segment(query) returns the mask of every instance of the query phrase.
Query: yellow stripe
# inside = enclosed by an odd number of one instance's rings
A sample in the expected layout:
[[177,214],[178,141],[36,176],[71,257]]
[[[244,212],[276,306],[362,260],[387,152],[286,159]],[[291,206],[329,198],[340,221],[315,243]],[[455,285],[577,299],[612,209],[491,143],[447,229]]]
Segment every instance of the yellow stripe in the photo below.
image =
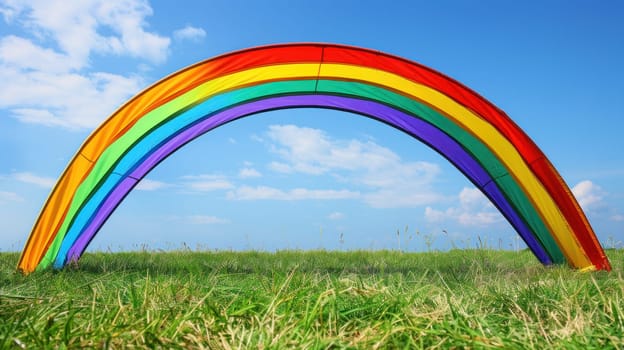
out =
[[592,265],[582,249],[569,225],[552,198],[524,161],[513,145],[494,127],[486,121],[466,108],[440,92],[397,75],[376,69],[358,66],[335,64],[322,64],[319,79],[328,78],[351,79],[359,80],[387,87],[420,100],[438,110],[456,122],[483,142],[507,167],[512,175],[525,191],[542,216],[569,261],[576,267],[581,268]]
[[[145,114],[146,109],[150,107],[149,98],[160,94],[160,91],[147,90],[139,99],[140,108],[121,108],[109,118],[107,123],[95,131],[90,138],[86,140],[81,149],[67,167],[67,170],[57,183],[71,183],[71,188],[55,186],[28,240],[21,257],[18,267],[25,273],[32,272],[44,257],[49,246],[56,236],[65,212],[69,207],[75,193],[84,178],[90,173],[92,164],[87,162],[83,162],[83,156],[95,162],[101,155],[119,136],[128,127],[152,112]],[[199,102],[207,97],[244,86],[257,84],[266,81],[308,78],[316,78],[319,68],[319,63],[291,64],[280,66],[273,66],[251,69],[219,77],[206,82],[156,109],[166,108],[174,104],[180,109]],[[168,90],[170,96],[184,87],[183,80],[177,79],[181,86],[166,84],[157,87]]]
[[[319,68],[319,63],[291,64],[276,66],[271,66],[251,69],[218,77],[199,85],[173,100],[157,108],[160,109],[180,99],[184,99],[186,104],[191,105],[211,96],[248,85],[254,85],[266,81],[312,78],[316,78]],[[122,109],[113,116],[106,126],[98,134],[93,136],[88,145],[84,145],[82,154],[91,159],[97,158],[112,141],[114,136],[138,118],[142,118],[150,104],[146,104],[139,110],[134,110],[129,113]],[[185,88],[185,84],[174,86],[168,84],[162,88],[168,90],[172,93]]]
[[[446,96],[430,88],[413,82],[400,76],[383,71],[366,67],[336,64],[322,64],[319,78],[355,80],[387,87],[413,97],[437,109],[460,125],[479,139],[492,150],[508,168],[511,174],[525,191],[553,234],[564,254],[573,266],[580,268],[592,265],[578,244],[575,236],[556,205],[552,199],[524,162],[512,144],[491,125],[467,109]],[[213,95],[245,86],[258,84],[266,81],[308,78],[315,78],[319,71],[319,64],[286,64],[255,68],[215,78],[200,85],[172,101],[158,108],[166,108],[174,103],[179,105],[179,98],[190,104],[194,104]],[[116,138],[118,134],[137,119],[142,117],[150,103],[145,103],[141,108],[130,111],[121,109],[111,117],[108,124],[99,130],[83,147],[81,153],[93,160],[97,159],[102,153]],[[47,226],[35,228],[32,239],[28,241],[36,251],[45,244],[36,244],[45,235],[54,235]],[[59,211],[46,210],[42,215],[46,219],[39,221],[51,224],[60,220]],[[61,206],[68,207],[76,188],[71,191],[67,190],[57,195],[64,196]],[[29,252],[26,257],[41,259],[44,254],[40,252]],[[85,175],[74,171],[67,175],[74,177]],[[174,86],[168,85],[169,90],[175,93]],[[49,216],[57,216],[51,223]]]

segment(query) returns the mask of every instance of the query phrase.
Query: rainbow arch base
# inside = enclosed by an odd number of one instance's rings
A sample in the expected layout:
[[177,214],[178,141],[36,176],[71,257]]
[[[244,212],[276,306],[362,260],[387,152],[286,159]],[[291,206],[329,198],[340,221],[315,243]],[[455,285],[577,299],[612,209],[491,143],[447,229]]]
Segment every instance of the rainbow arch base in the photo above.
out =
[[17,267],[23,274],[49,267],[61,268],[70,261],[78,260],[100,228],[137,183],[165,158],[192,140],[225,123],[268,110],[305,107],[338,109],[373,118],[405,132],[429,146],[448,160],[490,199],[523,239],[539,261],[545,264],[567,264],[575,268],[587,270],[610,270],[610,264],[589,222],[567,185],[537,145],[501,110],[465,86],[431,69],[405,59],[373,50],[334,44],[295,43],[252,48],[222,55],[190,66],[163,79],[126,102],[88,137],[68,165],[47,199],[27,241]]

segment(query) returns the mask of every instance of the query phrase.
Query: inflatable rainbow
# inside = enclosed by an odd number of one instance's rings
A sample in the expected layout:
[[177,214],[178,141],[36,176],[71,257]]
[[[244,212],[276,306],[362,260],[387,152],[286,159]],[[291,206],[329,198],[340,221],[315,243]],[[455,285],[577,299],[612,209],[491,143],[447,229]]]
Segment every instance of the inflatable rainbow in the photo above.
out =
[[51,266],[59,268],[80,257],[106,220],[125,197],[146,174],[168,156],[192,140],[219,126],[239,118],[270,110],[301,107],[328,108],[351,112],[378,120],[405,132],[426,144],[446,158],[489,198],[515,229],[542,264],[566,263],[573,267],[588,270],[610,270],[610,264],[587,219],[568,187],[547,158],[523,131],[503,112],[474,92],[448,77],[416,63],[377,51],[334,44],[286,44],[247,49],[200,62],[163,79],[128,101],[89,136],[62,174],[44,206],[27,241],[17,267],[25,274]]

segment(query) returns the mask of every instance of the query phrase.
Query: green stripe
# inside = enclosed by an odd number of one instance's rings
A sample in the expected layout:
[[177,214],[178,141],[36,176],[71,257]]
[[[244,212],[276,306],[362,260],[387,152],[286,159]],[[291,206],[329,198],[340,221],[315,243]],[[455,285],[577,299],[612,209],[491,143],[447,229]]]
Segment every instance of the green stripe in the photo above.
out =
[[[381,88],[361,83],[319,80],[316,87],[316,80],[294,80],[268,83],[240,89],[220,95],[228,97],[228,107],[248,101],[272,96],[288,94],[313,93],[315,88],[320,92],[353,96],[378,101],[392,106],[419,117],[436,126],[460,143],[484,168],[497,183],[509,201],[533,231],[555,263],[564,262],[564,258],[549,232],[522,190],[510,176],[504,176],[508,171],[483,143],[445,117],[428,107],[414,100]],[[105,150],[87,177],[78,188],[72,201],[67,215],[52,244],[37,269],[48,267],[54,260],[67,231],[79,211],[114,168],[118,162],[129,149],[161,124],[173,118],[193,106],[192,102],[197,92],[191,91],[146,114],[127,132]]]
[[320,80],[316,91],[351,96],[373,100],[395,107],[416,116],[434,125],[461,144],[463,148],[476,159],[496,182],[507,199],[530,228],[550,256],[554,263],[565,263],[565,258],[560,249],[535,208],[522,189],[512,177],[508,175],[507,169],[491,151],[488,147],[476,138],[446,117],[427,106],[412,99],[385,89],[371,85],[353,82],[349,83],[336,81]]
[[[78,187],[72,200],[67,214],[52,243],[36,269],[44,269],[54,262],[63,240],[69,228],[79,211],[104,181],[119,161],[130,148],[144,137],[164,123],[205,100],[197,101],[198,90],[192,90],[149,112],[139,119],[133,127],[108,147],[102,154],[87,177]],[[262,96],[301,93],[312,93],[315,88],[316,80],[294,80],[254,86],[237,90],[220,95],[228,101],[214,112],[245,101],[252,100]]]

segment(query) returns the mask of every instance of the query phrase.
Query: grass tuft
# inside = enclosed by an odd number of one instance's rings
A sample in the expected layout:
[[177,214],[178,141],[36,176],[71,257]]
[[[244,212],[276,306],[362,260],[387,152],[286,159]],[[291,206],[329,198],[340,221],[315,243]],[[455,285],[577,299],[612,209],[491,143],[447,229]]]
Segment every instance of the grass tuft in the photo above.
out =
[[13,271],[18,259],[17,253],[0,253],[0,348],[111,348],[248,349],[312,348],[317,349],[385,349],[402,348],[616,349],[624,347],[624,286],[623,271],[624,251],[609,249],[607,253],[614,265],[612,272],[581,273],[563,266],[543,267],[528,253],[478,249],[443,252],[411,253],[396,251],[359,251],[197,252],[188,250],[168,252],[89,253],[82,258],[79,265],[59,271],[37,272],[25,277]]

